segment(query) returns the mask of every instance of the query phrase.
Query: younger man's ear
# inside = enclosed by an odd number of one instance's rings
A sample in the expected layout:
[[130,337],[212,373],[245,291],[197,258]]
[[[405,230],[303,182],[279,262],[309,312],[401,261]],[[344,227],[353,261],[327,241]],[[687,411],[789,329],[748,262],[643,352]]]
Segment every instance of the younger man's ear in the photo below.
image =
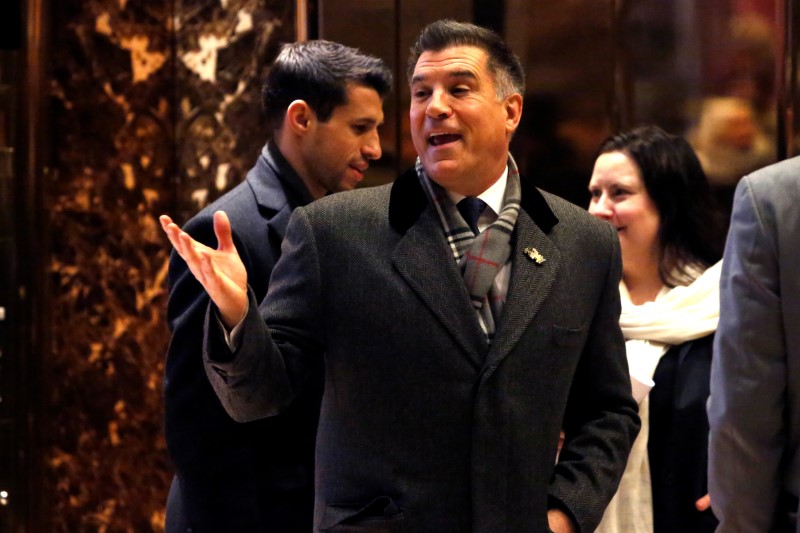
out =
[[312,127],[317,115],[304,100],[295,100],[288,106],[283,124],[296,134],[303,135]]

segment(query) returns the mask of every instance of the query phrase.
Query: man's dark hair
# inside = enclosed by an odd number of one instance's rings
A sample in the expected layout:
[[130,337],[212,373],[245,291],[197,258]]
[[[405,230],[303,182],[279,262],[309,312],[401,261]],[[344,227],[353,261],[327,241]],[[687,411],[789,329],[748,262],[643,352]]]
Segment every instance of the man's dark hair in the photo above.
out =
[[427,51],[434,52],[457,46],[467,46],[476,47],[485,51],[488,58],[487,68],[494,78],[495,90],[498,98],[502,99],[514,93],[525,94],[525,76],[523,67],[519,59],[501,37],[492,31],[476,25],[445,19],[428,24],[422,31],[410,51],[407,74],[410,83],[418,60],[422,53]]
[[280,128],[288,106],[295,100],[304,100],[322,122],[327,121],[336,107],[347,103],[347,86],[353,84],[374,89],[382,99],[391,89],[392,75],[382,60],[341,44],[322,40],[284,44],[269,72],[262,89],[262,104],[266,117],[273,128]]
[[638,167],[646,190],[655,205],[660,217],[660,226],[658,232],[660,253],[659,274],[663,283],[670,287],[686,284],[691,281],[690,269],[707,267],[721,259],[724,236],[718,210],[704,171],[691,145],[682,137],[669,134],[657,126],[648,125],[610,136],[602,143],[598,155],[614,152],[621,152],[629,156]]

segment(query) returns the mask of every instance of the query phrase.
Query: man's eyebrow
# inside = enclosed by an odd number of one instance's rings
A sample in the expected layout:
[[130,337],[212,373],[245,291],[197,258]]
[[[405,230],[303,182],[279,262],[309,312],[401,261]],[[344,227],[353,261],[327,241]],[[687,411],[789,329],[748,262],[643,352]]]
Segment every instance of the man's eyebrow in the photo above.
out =
[[365,116],[355,117],[349,121],[349,124],[355,126],[374,127],[378,127],[382,126],[385,122],[385,117],[382,117],[380,120],[373,117]]
[[475,73],[469,70],[460,70],[458,71],[454,71],[448,74],[448,77],[453,78],[460,78],[477,79]]
[[[475,80],[478,78],[475,73],[469,70],[456,70],[447,73],[447,78],[463,78]],[[426,76],[422,74],[414,75],[411,80],[411,84],[425,81]]]

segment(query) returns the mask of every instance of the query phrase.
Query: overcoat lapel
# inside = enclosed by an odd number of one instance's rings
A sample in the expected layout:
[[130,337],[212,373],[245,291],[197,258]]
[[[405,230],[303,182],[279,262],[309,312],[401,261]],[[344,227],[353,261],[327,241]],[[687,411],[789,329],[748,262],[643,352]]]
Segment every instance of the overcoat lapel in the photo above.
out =
[[479,369],[483,361],[487,345],[475,313],[470,304],[466,288],[457,266],[444,239],[440,223],[431,209],[424,209],[416,223],[407,230],[395,248],[393,256],[393,263],[398,272],[448,331],[461,348],[475,368]]
[[282,155],[274,143],[270,141],[264,146],[255,166],[250,170],[246,178],[254,194],[261,215],[267,222],[267,227],[279,237],[279,242],[283,240],[290,216],[296,206],[303,206],[312,202],[313,198],[300,177]]
[[[512,243],[512,269],[507,296],[499,326],[485,362],[482,381],[489,377],[516,344],[539,310],[548,295],[559,268],[561,259],[559,250],[545,233],[539,228],[525,211],[521,210],[518,218]],[[541,265],[530,259],[524,251],[528,247],[535,248],[545,260]]]

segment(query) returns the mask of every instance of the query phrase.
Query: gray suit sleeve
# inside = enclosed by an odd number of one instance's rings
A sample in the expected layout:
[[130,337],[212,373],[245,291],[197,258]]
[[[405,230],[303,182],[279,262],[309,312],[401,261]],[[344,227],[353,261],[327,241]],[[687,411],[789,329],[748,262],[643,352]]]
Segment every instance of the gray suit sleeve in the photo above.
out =
[[780,464],[786,441],[786,431],[783,420],[786,389],[786,352],[782,322],[774,210],[759,199],[749,178],[744,178],[737,187],[720,282],[721,314],[715,341],[711,375],[711,396],[708,407],[710,428],[709,487],[713,510],[720,522],[718,531],[769,531],[780,488]]

